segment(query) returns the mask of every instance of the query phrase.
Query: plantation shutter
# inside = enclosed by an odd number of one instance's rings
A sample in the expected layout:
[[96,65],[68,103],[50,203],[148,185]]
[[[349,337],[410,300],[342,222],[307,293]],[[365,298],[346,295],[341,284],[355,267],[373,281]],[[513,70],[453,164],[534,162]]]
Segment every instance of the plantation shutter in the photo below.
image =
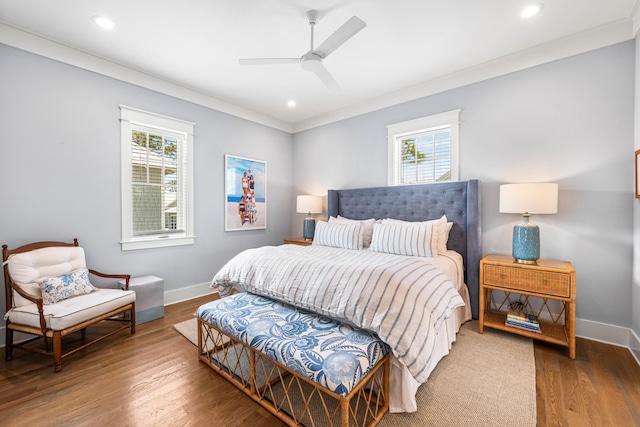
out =
[[453,110],[402,122],[387,125],[388,147],[388,185],[418,184],[427,183],[457,181],[459,177],[459,140],[460,110]]
[[132,225],[132,236],[138,236],[162,233],[183,233],[185,224],[185,203],[184,199],[187,168],[185,164],[186,135],[161,129],[149,127],[133,123],[131,141]]
[[395,136],[395,148],[396,170],[395,183],[400,184],[413,184],[451,181],[451,126],[447,125],[414,133]]

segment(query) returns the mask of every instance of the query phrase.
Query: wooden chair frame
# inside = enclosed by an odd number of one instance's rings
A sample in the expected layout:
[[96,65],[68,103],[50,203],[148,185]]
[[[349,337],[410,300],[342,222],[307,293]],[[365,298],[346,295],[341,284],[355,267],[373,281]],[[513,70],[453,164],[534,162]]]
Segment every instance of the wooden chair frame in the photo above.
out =
[[[54,330],[47,328],[43,310],[43,297],[36,297],[23,291],[20,287],[13,282],[9,274],[6,262],[10,255],[48,247],[64,247],[79,246],[78,239],[74,238],[73,243],[50,241],[42,241],[21,246],[15,249],[8,249],[8,245],[2,245],[2,253],[5,287],[6,309],[7,313],[13,306],[13,290],[24,298],[36,304],[40,319],[40,328],[14,323],[6,319],[6,338],[5,355],[8,362],[12,360],[14,348],[51,356],[54,362],[54,372],[60,372],[62,368],[62,359],[70,355],[110,336],[124,329],[130,328],[131,334],[135,334],[135,301],[116,309],[62,330]],[[117,328],[79,346],[63,353],[62,346],[62,338],[72,333],[80,331],[84,341],[86,328],[104,320],[113,320],[121,323]],[[89,273],[99,277],[110,279],[120,279],[125,281],[125,291],[129,288],[130,274],[105,274],[89,268]],[[37,336],[22,343],[13,343],[14,332],[21,332]],[[26,345],[40,338],[44,339],[44,349]]]

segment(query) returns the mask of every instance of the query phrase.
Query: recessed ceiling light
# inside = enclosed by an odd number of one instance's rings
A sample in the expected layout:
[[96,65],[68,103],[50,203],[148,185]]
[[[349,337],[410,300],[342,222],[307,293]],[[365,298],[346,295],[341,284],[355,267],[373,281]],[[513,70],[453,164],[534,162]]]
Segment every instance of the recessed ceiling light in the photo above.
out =
[[110,30],[114,28],[115,24],[107,18],[100,16],[96,15],[92,17],[92,19],[96,25],[100,26],[102,28]]
[[529,18],[535,15],[541,11],[544,7],[544,4],[540,3],[538,3],[526,7],[522,12],[521,15],[522,18]]
[[289,107],[293,107],[292,108],[296,106],[296,102],[292,100],[291,100],[287,102],[287,104]]

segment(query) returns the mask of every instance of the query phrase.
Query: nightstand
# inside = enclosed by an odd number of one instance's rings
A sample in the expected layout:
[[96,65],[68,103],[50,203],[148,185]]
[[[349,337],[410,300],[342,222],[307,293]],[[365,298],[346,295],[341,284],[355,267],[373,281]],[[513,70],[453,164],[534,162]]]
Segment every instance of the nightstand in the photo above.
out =
[[[479,332],[482,333],[485,326],[568,347],[570,359],[575,359],[575,318],[576,274],[570,262],[563,261],[539,259],[535,265],[519,264],[511,256],[487,255],[480,261],[480,291]],[[531,332],[515,328],[505,324],[509,304],[521,299],[528,309],[538,316],[541,333]],[[500,303],[492,302],[492,291],[503,291],[506,298]],[[555,300],[560,302],[561,309],[560,313],[552,313],[548,303]],[[530,297],[541,298],[541,306],[534,308],[538,304],[531,304]],[[514,299],[512,293],[521,296]]]
[[294,237],[292,238],[285,238],[283,242],[283,244],[294,244],[304,246],[308,246],[312,245],[312,240],[307,240],[301,237]]

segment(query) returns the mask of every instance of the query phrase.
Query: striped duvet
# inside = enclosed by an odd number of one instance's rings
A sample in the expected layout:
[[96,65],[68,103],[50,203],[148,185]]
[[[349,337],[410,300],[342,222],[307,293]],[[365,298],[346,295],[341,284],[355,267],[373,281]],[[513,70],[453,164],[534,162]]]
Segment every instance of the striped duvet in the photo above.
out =
[[269,246],[246,250],[234,257],[213,278],[211,287],[218,290],[221,296],[227,295],[235,288],[283,301],[374,332],[391,347],[395,355],[419,383],[426,381],[436,333],[443,321],[452,315],[454,309],[465,304],[447,276],[429,263],[429,259],[386,254],[362,250],[352,250],[315,246],[283,245],[275,247]]

